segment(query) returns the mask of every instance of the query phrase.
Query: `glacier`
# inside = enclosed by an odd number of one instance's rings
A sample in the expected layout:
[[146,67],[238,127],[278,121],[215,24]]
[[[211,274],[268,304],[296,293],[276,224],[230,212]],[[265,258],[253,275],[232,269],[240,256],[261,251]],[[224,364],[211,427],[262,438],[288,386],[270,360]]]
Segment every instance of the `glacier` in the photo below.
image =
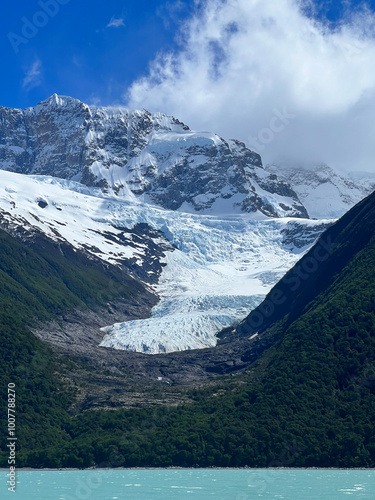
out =
[[101,329],[106,333],[101,346],[154,354],[179,350],[197,349],[215,346],[217,342],[216,334],[224,328],[235,325],[260,303],[271,288],[299,259],[321,233],[321,221],[298,220],[302,237],[306,228],[313,231],[309,244],[301,247],[286,245],[282,234],[295,219],[277,219],[240,215],[223,217],[169,212],[163,213],[163,220],[158,220],[157,209],[149,207],[138,213],[152,226],[161,229],[170,242],[176,246],[176,250],[167,254],[165,266],[156,289],[161,299],[153,309],[151,318],[115,324]]
[[[125,259],[134,259],[141,266],[146,252],[145,244],[135,242],[130,232],[127,237],[123,228],[132,229],[136,224],[144,223],[159,231],[170,244],[170,249],[165,252],[163,271],[157,283],[148,284],[160,297],[159,303],[154,307],[150,318],[132,321],[103,327],[103,339],[100,346],[154,354],[179,350],[199,349],[216,345],[216,335],[222,328],[236,324],[260,303],[269,290],[296,262],[313,243],[322,231],[322,225],[329,225],[332,221],[286,218],[270,218],[260,213],[252,214],[211,215],[169,210],[148,203],[131,193],[121,198],[97,188],[85,186],[77,182],[46,176],[29,176],[0,170],[0,208],[2,219],[29,229],[36,227],[57,241],[67,241],[78,249],[83,249],[105,261],[118,265]],[[287,237],[289,231],[293,235],[292,239]],[[108,233],[114,237],[108,240]]]
[[152,290],[160,299],[149,318],[107,325],[102,328],[101,346],[150,354],[216,346],[218,332],[241,321],[312,245],[325,228],[374,188],[374,180],[365,174],[358,180],[322,164],[309,167],[284,163],[263,166],[261,156],[235,139],[226,140],[213,133],[194,131],[175,117],[146,111],[130,111],[125,108],[91,106],[70,97],[54,95],[32,108],[22,110],[0,107],[0,227],[26,239],[40,231],[58,243],[67,242],[90,258],[120,267]]

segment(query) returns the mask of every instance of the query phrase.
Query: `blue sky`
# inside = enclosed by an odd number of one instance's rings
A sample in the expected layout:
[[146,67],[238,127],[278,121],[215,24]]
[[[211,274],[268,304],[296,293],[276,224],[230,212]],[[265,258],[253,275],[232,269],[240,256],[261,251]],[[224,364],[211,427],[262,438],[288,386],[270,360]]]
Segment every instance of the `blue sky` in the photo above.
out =
[[348,14],[348,12],[355,10],[362,6],[366,3],[369,8],[375,8],[375,2],[372,0],[365,2],[361,0],[315,0],[310,2],[311,6],[308,10],[312,13],[319,19],[324,19],[329,22],[336,23]]
[[[194,10],[194,0],[167,1],[163,0],[138,0],[134,2],[115,0],[96,1],[78,0],[19,0],[15,3],[3,2],[1,8],[0,31],[2,35],[0,46],[4,76],[0,89],[0,105],[21,108],[34,105],[54,92],[75,97],[87,102],[115,103],[123,101],[123,92],[134,80],[147,73],[148,65],[159,51],[171,50],[176,47],[176,36],[182,23]],[[315,1],[313,14],[334,21],[341,18],[348,7],[344,0]],[[357,0],[351,3],[351,9],[362,3]]]
[[118,102],[125,87],[147,70],[148,64],[159,50],[166,50],[172,46],[180,21],[188,15],[192,5],[190,1],[167,2],[158,0],[138,0],[134,2],[114,0],[97,1],[75,0],[49,0],[19,0],[15,3],[3,2],[1,8],[1,49],[4,77],[1,85],[0,105],[21,108],[33,105],[55,92],[76,97],[86,101],[100,100],[103,104]]
[[[269,162],[288,156],[296,160],[323,161],[346,170],[375,170],[375,0],[364,3],[359,0],[140,0],[134,2],[115,0],[18,0],[14,3],[3,2],[0,13],[0,47],[3,72],[0,88],[0,106],[23,108],[33,106],[55,93],[72,96],[90,104],[110,105],[117,104],[173,114],[195,129],[214,131],[227,138],[238,138],[261,153],[264,160]],[[272,140],[267,139],[267,127],[281,114],[286,115],[284,132],[272,133]]]

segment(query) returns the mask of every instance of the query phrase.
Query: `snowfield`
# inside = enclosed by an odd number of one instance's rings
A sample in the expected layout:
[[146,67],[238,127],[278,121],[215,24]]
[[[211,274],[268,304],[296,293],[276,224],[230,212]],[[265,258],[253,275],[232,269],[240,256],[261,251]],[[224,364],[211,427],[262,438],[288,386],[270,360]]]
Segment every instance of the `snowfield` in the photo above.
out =
[[[216,345],[216,335],[222,328],[233,325],[243,319],[263,298],[271,288],[313,243],[322,231],[322,225],[332,222],[301,219],[272,219],[260,214],[204,215],[167,210],[144,202],[130,193],[122,198],[103,193],[100,189],[86,187],[76,182],[43,176],[32,176],[0,171],[0,208],[3,218],[26,227],[38,227],[56,241],[69,241],[76,249],[83,249],[108,262],[120,265],[121,260],[135,258],[140,266],[146,256],[144,245],[134,244],[131,233],[124,236],[123,228],[132,228],[138,223],[146,223],[153,228],[162,232],[164,236],[176,249],[166,252],[164,269],[157,285],[150,285],[160,295],[160,302],[152,309],[152,318],[110,325],[103,328],[104,336],[102,346],[154,354],[179,350],[203,348]],[[289,231],[293,233],[293,243],[287,237]],[[107,239],[110,232],[115,238]]]
[[375,177],[368,172],[358,173],[353,175],[336,170],[325,164],[317,164],[308,168],[300,165],[271,164],[265,167],[267,172],[276,174],[281,179],[291,184],[307,211],[310,217],[317,218],[339,218],[347,211],[365,197],[372,193],[375,187]]
[[21,227],[26,229],[26,238],[32,237],[36,227],[57,242],[67,242],[90,257],[121,267],[159,295],[160,301],[153,309],[151,318],[104,326],[102,346],[151,354],[215,346],[218,331],[240,321],[261,301],[271,288],[313,244],[324,229],[373,190],[375,178],[365,172],[354,176],[338,172],[324,164],[306,166],[295,164],[263,165],[260,155],[234,139],[228,141],[213,133],[194,131],[173,116],[146,111],[130,111],[124,108],[90,106],[76,99],[55,94],[34,107],[23,110],[0,107],[0,226],[12,233]]

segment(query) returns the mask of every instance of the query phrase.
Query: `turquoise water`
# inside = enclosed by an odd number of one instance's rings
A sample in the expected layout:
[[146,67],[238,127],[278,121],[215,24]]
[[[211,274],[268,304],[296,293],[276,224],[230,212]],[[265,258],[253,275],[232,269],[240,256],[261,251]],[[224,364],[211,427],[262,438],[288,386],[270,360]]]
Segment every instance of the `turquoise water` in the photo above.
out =
[[371,470],[225,470],[205,469],[183,470],[150,470],[56,471],[18,471],[16,493],[8,492],[7,476],[5,471],[0,471],[0,499],[11,498],[25,500],[179,500],[183,499],[200,500],[212,499],[219,500],[250,500],[254,499],[273,500],[325,500],[348,499],[375,500],[375,471]]

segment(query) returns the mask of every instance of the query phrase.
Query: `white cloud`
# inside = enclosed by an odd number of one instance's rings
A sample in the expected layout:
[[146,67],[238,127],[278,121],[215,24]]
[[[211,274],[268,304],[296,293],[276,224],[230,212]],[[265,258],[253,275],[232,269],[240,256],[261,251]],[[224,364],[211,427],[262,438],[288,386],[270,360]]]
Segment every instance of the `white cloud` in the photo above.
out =
[[187,8],[187,4],[180,0],[174,0],[172,1],[168,1],[159,6],[157,10],[157,14],[162,20],[165,28],[168,29],[173,25],[177,25],[180,24],[180,17],[182,13],[186,12]]
[[110,21],[107,25],[106,28],[108,28],[112,27],[117,28],[123,26],[125,26],[124,22],[124,18],[116,18],[112,17]]
[[40,60],[38,58],[26,72],[25,76],[22,82],[22,87],[27,90],[29,90],[40,85],[42,83],[41,74],[42,64]]
[[[308,161],[323,161],[348,170],[375,170],[375,66],[374,15],[364,10],[346,17],[344,22],[333,30],[304,15],[300,6],[305,7],[308,2],[300,0],[196,0],[197,12],[184,26],[179,36],[180,48],[175,52],[161,54],[151,63],[149,74],[135,82],[126,94],[127,105],[132,108],[143,108],[171,113],[196,129],[214,131],[228,138],[240,138],[255,149],[255,143],[259,144],[264,161],[269,162],[282,155]],[[284,111],[295,116],[284,125],[274,117]],[[264,131],[277,122],[272,136]]]

